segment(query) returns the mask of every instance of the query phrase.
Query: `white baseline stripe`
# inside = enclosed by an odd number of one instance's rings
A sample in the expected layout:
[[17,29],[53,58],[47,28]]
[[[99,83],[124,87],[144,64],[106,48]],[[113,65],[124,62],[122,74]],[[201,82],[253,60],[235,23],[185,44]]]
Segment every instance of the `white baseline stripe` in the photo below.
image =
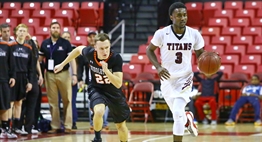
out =
[[174,137],[172,136],[164,136],[166,137],[161,137],[148,139],[141,142],[148,142],[160,139],[166,139],[164,138]]
[[135,138],[128,139],[129,142],[134,141],[141,139],[146,139],[150,137],[154,137],[152,136],[156,137],[161,135],[151,135],[149,136],[148,134],[147,136],[139,137],[136,136]]

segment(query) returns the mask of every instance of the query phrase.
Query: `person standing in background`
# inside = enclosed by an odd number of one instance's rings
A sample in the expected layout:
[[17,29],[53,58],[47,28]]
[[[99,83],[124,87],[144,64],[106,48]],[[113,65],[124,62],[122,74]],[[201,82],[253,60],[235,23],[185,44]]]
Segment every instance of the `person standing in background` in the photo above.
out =
[[9,122],[8,121],[8,110],[10,109],[11,95],[11,86],[12,88],[15,84],[15,80],[16,76],[15,69],[16,66],[14,61],[14,57],[12,53],[12,49],[13,48],[9,47],[8,43],[3,41],[0,38],[0,73],[1,71],[0,78],[0,118],[2,127],[2,131],[0,135],[0,139],[8,138],[7,139],[17,138],[17,135],[16,135],[11,131]]
[[6,24],[8,23],[4,23],[0,25],[0,27],[1,37],[2,41],[9,42],[14,41],[14,39],[11,39],[10,36],[10,25]]
[[34,74],[33,79],[32,90],[27,93],[27,97],[26,98],[23,102],[22,107],[22,111],[20,120],[20,124],[19,129],[28,133],[29,134],[34,133],[32,134],[36,134],[39,132],[36,130],[32,128],[36,127],[34,125],[36,120],[35,119],[35,111],[37,100],[39,96],[40,89],[39,86],[41,86],[43,82],[43,79],[40,64],[38,60],[39,56],[38,52],[38,48],[35,43],[31,37],[31,36],[28,32],[28,36],[27,34],[28,39],[26,42],[32,47],[33,63],[34,64],[33,69]]
[[[78,118],[78,114],[76,106],[76,101],[78,89],[77,84],[73,85],[73,82],[72,85],[72,113],[73,117],[72,122],[73,122],[72,127],[72,129],[77,129],[76,123]],[[71,41],[71,33],[69,32],[63,32],[61,37],[69,41],[70,43]],[[76,47],[76,46],[72,44],[71,44],[73,51]],[[72,72],[72,68],[70,68],[71,77],[72,76],[73,76]],[[77,64],[77,59],[76,62]]]
[[[38,121],[41,116],[41,110],[42,94],[42,88],[43,82],[42,85],[40,85],[41,83],[39,79],[39,93],[38,97],[36,101],[35,112],[34,125],[33,123],[34,127],[33,131],[36,130],[40,129],[38,127]],[[42,76],[43,79],[44,77],[44,64],[46,63],[42,62],[39,62]],[[40,48],[39,44],[37,40],[33,40],[37,48],[38,56],[39,59],[39,52]]]
[[36,65],[34,63],[33,58],[32,47],[28,44],[26,42],[26,37],[28,33],[28,27],[24,24],[20,24],[15,28],[16,40],[16,41],[11,42],[10,45],[12,47],[15,60],[16,68],[16,75],[17,77],[15,86],[11,90],[12,92],[11,107],[9,110],[9,117],[11,121],[12,116],[13,114],[13,118],[12,129],[18,134],[27,134],[29,133],[20,130],[20,126],[21,109],[24,98],[25,99],[28,92],[31,91],[33,82],[34,82],[34,77],[35,71],[34,69]]
[[47,132],[51,134],[59,132],[61,129],[60,115],[59,106],[59,99],[58,90],[61,95],[62,101],[63,102],[64,120],[65,133],[71,133],[72,125],[72,108],[71,104],[72,96],[72,81],[74,86],[77,82],[76,65],[75,60],[71,60],[70,64],[72,67],[73,73],[72,80],[69,71],[69,64],[65,65],[63,69],[58,73],[54,74],[54,66],[61,63],[68,55],[72,51],[72,47],[69,41],[65,39],[60,37],[61,25],[57,22],[51,22],[50,27],[51,37],[43,41],[39,53],[39,61],[42,62],[44,58],[46,59],[45,70],[46,68],[45,79],[45,83],[47,92],[48,102],[49,102],[52,119],[51,124],[52,130]]
[[[8,42],[6,43],[13,41],[14,41],[14,40],[10,38],[10,25],[6,23],[4,23],[0,25],[0,32],[1,38],[0,36],[0,41],[4,42]],[[7,120],[9,121],[9,125],[11,120]],[[1,128],[0,131],[1,133]],[[1,121],[0,123],[1,125]]]

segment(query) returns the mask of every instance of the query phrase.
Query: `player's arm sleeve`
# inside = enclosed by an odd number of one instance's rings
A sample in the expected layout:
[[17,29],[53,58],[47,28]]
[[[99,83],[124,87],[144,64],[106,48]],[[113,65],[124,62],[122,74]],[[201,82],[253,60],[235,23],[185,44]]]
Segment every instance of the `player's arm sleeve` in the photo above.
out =
[[10,78],[14,78],[15,80],[16,76],[16,72],[15,70],[16,64],[15,59],[13,53],[13,48],[11,45],[9,48],[9,76]]
[[69,54],[72,50],[72,46],[70,42],[66,40],[65,43],[66,41],[67,50],[67,54]]
[[33,61],[34,59],[33,55],[32,54],[32,50],[30,50],[29,55],[28,70],[28,77],[29,83],[31,83],[32,85],[33,81],[33,77],[35,73],[33,69],[33,66],[36,66]]
[[116,72],[122,72],[123,59],[122,58],[119,54],[117,55],[116,56],[115,64],[112,69],[113,73]]
[[[82,53],[81,54],[83,57],[83,59],[86,59],[84,58],[88,59],[89,52],[90,54],[91,52],[92,47],[86,47],[82,49]],[[84,60],[84,61],[85,61],[86,60]]]
[[44,48],[42,48],[46,45],[45,44],[43,41],[40,47],[39,54],[41,56],[45,56]]
[[77,70],[77,76],[78,74],[77,78],[78,76],[78,81],[83,81],[83,77],[84,65],[84,57],[81,55],[80,54],[77,58],[78,63]]
[[154,46],[156,46],[161,47],[162,45],[162,30],[160,29],[158,30],[154,33],[153,39],[152,37],[151,42]]
[[195,37],[195,41],[196,41],[194,45],[194,50],[199,50],[204,47],[205,43],[204,44],[204,40],[201,34],[196,30],[195,34],[196,32]]
[[115,56],[115,60],[113,65],[112,68],[112,72],[111,72],[107,70],[105,73],[112,85],[113,85],[117,88],[121,88],[123,81],[122,65],[123,63],[122,58],[119,54]]

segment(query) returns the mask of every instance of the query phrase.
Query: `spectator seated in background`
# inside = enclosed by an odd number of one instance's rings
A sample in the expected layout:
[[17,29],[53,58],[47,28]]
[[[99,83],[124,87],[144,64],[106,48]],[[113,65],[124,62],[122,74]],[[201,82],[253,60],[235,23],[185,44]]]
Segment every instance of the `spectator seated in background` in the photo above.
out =
[[260,109],[260,100],[262,100],[262,86],[260,85],[260,81],[259,76],[255,75],[253,75],[251,79],[251,80],[250,84],[244,87],[242,91],[242,93],[240,97],[236,102],[233,107],[229,118],[225,124],[225,125],[230,126],[234,126],[235,124],[235,122],[236,116],[239,110],[244,104],[249,103],[253,106],[255,113],[255,120],[254,125],[257,126],[261,126]]
[[195,97],[195,105],[197,112],[199,121],[202,121],[203,124],[208,124],[208,121],[204,112],[204,106],[208,105],[210,107],[211,111],[211,125],[216,125],[217,123],[217,101],[216,99],[219,92],[219,89],[218,82],[222,76],[223,74],[224,73],[220,71],[215,74],[211,75],[203,75],[202,77],[200,72],[195,72],[194,75],[198,82],[200,82],[199,89],[199,95]]
[[194,123],[197,124],[198,124],[197,117],[197,115],[196,110],[194,105],[196,96],[200,95],[199,94],[197,87],[196,89],[195,86],[192,86],[191,97],[190,98],[190,102],[188,104],[189,111],[191,111],[195,117],[194,119]]

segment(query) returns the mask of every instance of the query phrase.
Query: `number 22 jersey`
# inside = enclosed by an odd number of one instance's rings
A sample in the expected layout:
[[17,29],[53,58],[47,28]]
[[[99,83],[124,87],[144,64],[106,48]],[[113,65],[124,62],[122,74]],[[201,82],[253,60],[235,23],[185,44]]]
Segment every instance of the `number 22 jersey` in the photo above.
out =
[[203,38],[200,33],[196,30],[187,26],[186,25],[185,32],[182,34],[176,34],[173,29],[172,25],[170,25],[156,31],[151,41],[151,42],[154,46],[158,46],[160,49],[160,55],[162,66],[167,69],[170,73],[172,78],[173,77],[179,77],[187,75],[191,73],[192,73],[192,67],[191,62],[192,54],[193,50],[198,50],[204,47],[204,42]]
[[[97,52],[91,47],[87,47],[82,50],[82,55],[86,57],[88,62],[89,68],[91,75],[90,87],[94,87],[97,89],[101,90],[101,92],[106,92],[112,95],[118,93],[116,94],[122,93],[122,90],[115,87],[109,80],[106,75],[103,71],[101,64],[98,62],[102,61],[97,58]],[[123,62],[122,57],[118,54],[112,51],[111,51],[109,56],[108,58],[104,60],[108,64],[108,68],[112,73],[117,72],[122,72],[122,66]]]

